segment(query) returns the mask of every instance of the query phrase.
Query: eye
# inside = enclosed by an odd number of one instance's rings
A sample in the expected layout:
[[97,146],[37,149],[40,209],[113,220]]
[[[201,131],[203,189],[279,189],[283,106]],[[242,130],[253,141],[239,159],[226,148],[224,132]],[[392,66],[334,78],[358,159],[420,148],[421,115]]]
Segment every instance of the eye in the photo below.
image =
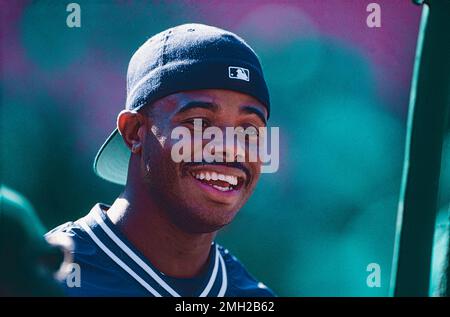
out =
[[245,127],[238,127],[235,129],[237,134],[243,137],[249,136],[247,137],[251,138],[257,138],[259,135],[259,129],[252,125],[249,125]]
[[195,118],[191,118],[183,121],[183,123],[193,128],[194,131],[202,131],[206,129],[206,128],[210,126],[210,122],[207,119],[203,118],[197,117]]
[[252,126],[247,128],[246,127],[247,134],[250,136],[258,136],[259,134],[258,128],[257,130],[256,128]]

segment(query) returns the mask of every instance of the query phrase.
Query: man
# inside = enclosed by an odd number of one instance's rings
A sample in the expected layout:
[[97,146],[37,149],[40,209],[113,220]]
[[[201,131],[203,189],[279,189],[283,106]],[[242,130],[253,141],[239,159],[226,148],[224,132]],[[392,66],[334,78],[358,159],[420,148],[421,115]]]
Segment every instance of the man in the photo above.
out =
[[[241,38],[230,32],[214,27],[198,24],[185,24],[164,31],[147,40],[135,53],[130,61],[127,76],[127,94],[126,109],[119,114],[116,129],[100,149],[94,163],[94,170],[102,178],[125,186],[124,191],[111,206],[96,204],[87,216],[73,223],[67,223],[53,230],[49,235],[71,236],[74,241],[73,261],[80,266],[80,287],[66,287],[67,295],[82,296],[273,296],[272,291],[254,279],[227,250],[213,242],[218,230],[229,223],[250,196],[260,175],[261,161],[252,162],[238,159],[241,154],[234,146],[225,145],[222,150],[214,153],[214,157],[225,159],[212,162],[174,159],[172,148],[176,142],[172,137],[172,132],[178,126],[194,133],[209,127],[217,127],[224,131],[226,127],[259,128],[265,127],[269,112],[269,96],[259,60],[255,53]],[[199,149],[194,146],[187,154],[194,156]]]

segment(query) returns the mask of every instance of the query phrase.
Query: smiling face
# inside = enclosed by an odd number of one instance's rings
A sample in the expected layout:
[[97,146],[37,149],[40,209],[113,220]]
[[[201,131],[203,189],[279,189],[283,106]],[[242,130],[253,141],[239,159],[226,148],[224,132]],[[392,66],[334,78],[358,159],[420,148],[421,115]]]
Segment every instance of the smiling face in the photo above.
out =
[[[176,93],[158,100],[149,107],[135,115],[128,114],[119,117],[119,129],[124,137],[132,130],[123,128],[126,121],[133,120],[141,123],[137,129],[137,141],[127,140],[131,149],[133,142],[138,143],[140,150],[133,153],[130,164],[134,164],[134,172],[131,177],[139,177],[147,195],[165,210],[173,223],[190,232],[213,232],[230,223],[238,211],[248,199],[253,191],[260,175],[261,161],[249,162],[248,157],[249,146],[244,146],[247,156],[245,162],[237,162],[237,141],[232,146],[225,141],[226,127],[258,128],[266,126],[267,110],[259,101],[248,95],[228,90],[209,89]],[[193,145],[193,134],[209,127],[216,127],[223,131],[223,150],[212,153],[217,157],[223,157],[223,162],[175,162],[171,155],[173,145],[179,141],[170,137],[175,127],[185,127],[191,132]],[[194,158],[195,151],[202,151],[209,140],[204,140],[200,147],[191,146],[191,157]],[[193,122],[200,118],[203,126],[199,129]],[[235,160],[230,163],[230,158]]]

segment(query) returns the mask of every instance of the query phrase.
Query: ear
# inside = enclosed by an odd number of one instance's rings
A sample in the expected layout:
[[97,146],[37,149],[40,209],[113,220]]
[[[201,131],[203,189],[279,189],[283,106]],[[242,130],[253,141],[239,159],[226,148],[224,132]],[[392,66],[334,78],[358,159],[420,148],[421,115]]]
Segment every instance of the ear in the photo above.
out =
[[122,136],[126,144],[130,149],[132,153],[139,154],[142,149],[143,140],[144,136],[142,127],[145,127],[145,119],[142,114],[133,111],[127,110],[122,110],[119,114],[117,118],[117,127],[119,132]]

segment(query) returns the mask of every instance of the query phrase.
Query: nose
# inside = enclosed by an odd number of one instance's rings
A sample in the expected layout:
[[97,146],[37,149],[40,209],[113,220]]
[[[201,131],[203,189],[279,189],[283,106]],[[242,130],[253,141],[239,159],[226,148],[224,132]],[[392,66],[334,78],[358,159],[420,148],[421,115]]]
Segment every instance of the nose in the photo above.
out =
[[221,135],[216,135],[213,141],[207,142],[206,146],[211,148],[205,149],[213,155],[215,161],[228,162],[245,162],[246,154],[246,145],[245,140],[246,139],[242,140],[236,135],[234,127],[224,127],[220,129]]

